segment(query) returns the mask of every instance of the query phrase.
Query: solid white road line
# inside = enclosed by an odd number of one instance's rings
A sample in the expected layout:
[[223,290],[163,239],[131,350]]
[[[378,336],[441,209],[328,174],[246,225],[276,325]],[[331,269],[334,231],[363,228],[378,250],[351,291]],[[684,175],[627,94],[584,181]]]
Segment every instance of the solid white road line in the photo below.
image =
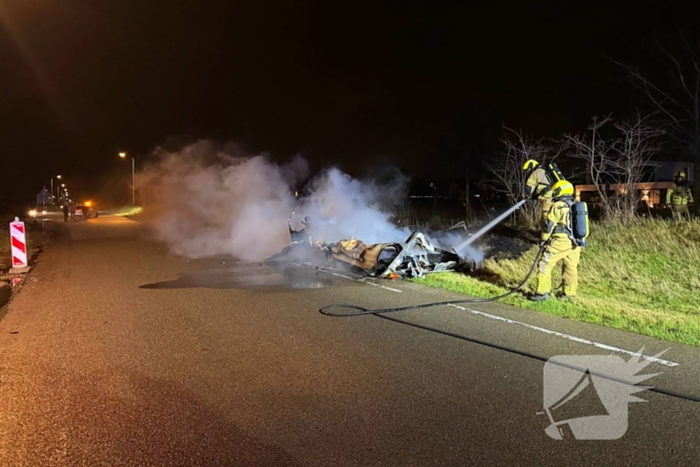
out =
[[678,363],[654,357],[608,345],[547,329],[502,317],[452,304],[449,306],[481,316],[491,319],[518,325],[541,332],[580,343],[597,347],[603,349],[638,357],[650,361],[671,367],[679,366]]

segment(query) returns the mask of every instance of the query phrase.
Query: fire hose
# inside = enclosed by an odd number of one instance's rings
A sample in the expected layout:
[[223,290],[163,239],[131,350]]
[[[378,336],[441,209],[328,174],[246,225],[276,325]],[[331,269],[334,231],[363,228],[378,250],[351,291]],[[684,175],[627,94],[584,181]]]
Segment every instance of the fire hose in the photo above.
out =
[[[339,317],[343,317],[358,316],[370,314],[381,314],[420,309],[446,305],[451,305],[467,303],[483,303],[497,301],[513,294],[521,289],[527,282],[532,275],[538,263],[540,258],[549,242],[546,242],[542,244],[528,273],[522,281],[513,289],[501,295],[488,298],[480,298],[455,300],[436,302],[400,307],[377,309],[368,309],[355,305],[336,304],[323,307],[319,311],[326,316]],[[351,313],[334,313],[327,311],[336,308],[341,308],[359,310]]]
[[[501,295],[489,298],[442,301],[409,306],[378,309],[368,309],[355,305],[349,305],[337,304],[324,307],[318,311],[322,314],[333,317],[346,317],[367,315],[371,314],[387,320],[471,342],[544,362],[550,361],[545,357],[532,353],[492,343],[428,326],[410,322],[386,315],[390,313],[420,309],[446,305],[453,305],[467,303],[480,303],[493,302],[509,296],[521,289],[527,282],[536,268],[540,258],[549,242],[545,242],[541,246],[527,275],[515,288]],[[690,395],[659,387],[644,387],[648,391],[693,402],[700,402],[700,396]],[[609,375],[595,372],[595,375],[612,381],[631,386],[639,387],[638,384]],[[560,362],[551,361],[555,364],[583,372],[588,370]],[[357,310],[351,313],[334,313],[327,311],[335,308],[341,308]]]

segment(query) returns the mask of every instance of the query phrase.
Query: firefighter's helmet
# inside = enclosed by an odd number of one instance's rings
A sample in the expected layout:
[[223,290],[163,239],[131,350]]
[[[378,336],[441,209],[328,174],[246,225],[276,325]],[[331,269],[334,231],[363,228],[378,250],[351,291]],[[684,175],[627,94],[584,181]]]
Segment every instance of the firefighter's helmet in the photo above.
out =
[[574,188],[572,184],[566,180],[561,180],[557,182],[552,186],[552,198],[559,198],[567,196],[574,196]]
[[535,169],[539,164],[536,160],[532,159],[526,161],[523,165],[523,171],[530,171]]
[[680,171],[676,176],[676,178],[681,178],[685,179],[686,177],[686,173],[684,171]]

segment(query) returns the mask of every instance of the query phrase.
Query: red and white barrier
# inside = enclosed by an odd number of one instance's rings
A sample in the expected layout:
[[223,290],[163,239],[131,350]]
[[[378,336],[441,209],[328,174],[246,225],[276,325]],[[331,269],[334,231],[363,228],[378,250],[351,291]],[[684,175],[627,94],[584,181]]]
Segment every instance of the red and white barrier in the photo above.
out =
[[16,217],[14,221],[10,223],[10,234],[12,262],[13,268],[9,271],[12,273],[20,273],[28,271],[27,254],[27,247],[25,231],[25,224]]

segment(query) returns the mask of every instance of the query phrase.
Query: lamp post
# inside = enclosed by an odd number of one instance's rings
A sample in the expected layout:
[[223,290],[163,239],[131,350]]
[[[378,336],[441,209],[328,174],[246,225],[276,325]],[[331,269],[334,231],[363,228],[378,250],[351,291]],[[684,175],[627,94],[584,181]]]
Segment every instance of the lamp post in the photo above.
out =
[[[56,203],[53,202],[54,192],[53,187],[53,183],[54,177],[52,177],[51,180],[51,203],[55,205]],[[58,201],[58,194],[59,190],[57,185],[57,189],[56,191],[57,195],[56,197],[56,201]],[[60,180],[63,177],[60,175],[56,175],[55,179],[56,178]]]
[[[135,214],[135,160],[133,156],[131,157],[132,161],[132,214]],[[122,158],[126,158],[127,154],[124,152],[120,152],[119,155]]]

